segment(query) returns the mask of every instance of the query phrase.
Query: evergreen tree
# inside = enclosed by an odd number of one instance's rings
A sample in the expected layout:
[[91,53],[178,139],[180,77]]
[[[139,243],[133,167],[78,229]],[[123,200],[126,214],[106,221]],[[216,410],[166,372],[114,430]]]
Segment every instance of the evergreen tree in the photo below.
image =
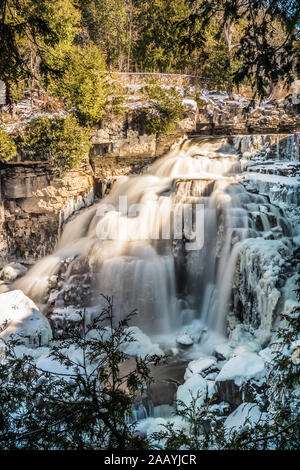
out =
[[87,29],[88,33],[89,39],[95,43],[105,55],[107,67],[111,70],[118,70],[122,71],[125,68],[128,61],[128,53],[130,34],[130,14],[131,2],[127,0],[81,0],[80,5],[82,13],[82,21],[83,27]]
[[138,69],[142,71],[159,72],[174,72],[177,70],[183,70],[187,62],[187,50],[183,44],[182,37],[182,31],[179,26],[189,15],[189,8],[188,3],[184,0],[179,0],[175,2],[171,0],[143,0],[135,2],[135,21],[137,25],[138,35],[134,50],[134,56]]
[[300,36],[299,22],[300,18],[300,5],[298,0],[285,0],[281,1],[273,0],[266,1],[262,0],[210,0],[206,2],[199,2],[199,0],[191,0],[196,10],[193,19],[193,23],[197,19],[202,22],[202,29],[215,20],[216,16],[220,15],[219,29],[216,38],[223,34],[228,47],[232,50],[232,46],[230,38],[232,29],[236,24],[244,23],[244,27],[235,51],[240,60],[240,65],[237,70],[232,70],[233,79],[236,85],[240,85],[245,79],[249,80],[255,93],[262,97],[269,93],[275,84],[280,81],[288,87],[294,79],[295,73],[299,74],[300,63],[296,43]]
[[[65,337],[52,347],[49,354],[53,367],[49,371],[39,368],[31,356],[18,353],[17,340],[6,343],[5,360],[0,363],[0,449],[68,450],[105,449],[141,449],[147,447],[147,442],[135,434],[135,424],[132,418],[133,405],[150,382],[150,363],[156,365],[160,359],[158,356],[149,356],[142,359],[137,357],[130,368],[125,367],[130,358],[124,351],[125,346],[135,340],[126,329],[133,313],[116,325],[113,314],[112,299],[107,298],[107,306],[93,322],[88,321],[87,317],[83,312],[80,324],[67,332]],[[75,356],[69,353],[75,351]]]
[[106,106],[111,88],[106,72],[104,59],[99,49],[94,44],[89,44],[83,47],[74,45],[63,48],[56,52],[56,57],[54,61],[63,63],[63,72],[58,76],[55,74],[48,78],[48,89],[50,93],[60,98],[65,102],[67,109],[73,108],[75,113],[83,123],[94,123],[99,121],[104,115],[106,111]]
[[47,50],[59,43],[62,37],[68,35],[70,30],[78,18],[75,8],[70,0],[66,2],[59,0],[2,0],[0,8],[0,78],[6,83],[7,103],[10,104],[12,99],[11,92],[12,85],[19,83],[20,80],[34,80],[34,85],[39,84],[40,80],[41,76],[50,71],[59,73],[59,69],[53,69],[47,60]]

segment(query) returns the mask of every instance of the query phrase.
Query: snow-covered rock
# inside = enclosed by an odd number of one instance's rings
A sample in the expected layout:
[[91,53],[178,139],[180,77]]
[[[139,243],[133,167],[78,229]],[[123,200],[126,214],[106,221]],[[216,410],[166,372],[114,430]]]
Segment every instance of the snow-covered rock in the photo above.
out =
[[[141,434],[149,438],[153,433],[162,432],[166,430],[165,426],[169,424],[173,425],[174,430],[178,431],[182,430],[187,435],[189,431],[189,424],[184,419],[179,416],[175,416],[169,419],[161,418],[156,418],[150,417],[145,419],[138,422],[136,426],[136,431]],[[165,439],[163,440],[154,440],[153,443],[156,446],[163,449],[166,441]]]
[[183,100],[183,104],[189,108],[190,108],[195,112],[197,112],[198,108],[197,102],[195,100],[188,98],[184,98]]
[[125,331],[130,334],[130,337],[135,341],[123,343],[122,348],[121,346],[122,351],[131,356],[137,356],[143,358],[148,355],[164,355],[158,344],[154,344],[149,337],[145,334],[136,326],[133,326],[126,329]]
[[16,290],[1,294],[0,295],[0,339],[7,340],[10,338],[18,339],[28,347],[35,347],[47,345],[52,338],[52,331],[48,320],[38,309],[34,302],[30,299],[20,290]]
[[185,347],[192,346],[194,342],[194,340],[192,336],[187,332],[184,332],[184,333],[180,335],[176,338],[176,342],[180,345]]
[[265,364],[262,358],[258,355],[254,353],[244,353],[230,359],[223,367],[217,377],[215,382],[220,382],[227,381],[231,380],[239,387],[245,382],[251,379],[257,380],[261,379],[265,376],[266,372]]
[[13,281],[22,276],[26,273],[27,269],[25,266],[19,263],[14,262],[6,265],[0,272],[0,279],[4,280],[5,281]]
[[39,370],[51,373],[51,374],[55,374],[68,376],[68,374],[72,375],[73,371],[63,364],[62,364],[58,361],[54,359],[49,357],[48,355],[44,355],[37,360],[36,365]]
[[[207,397],[208,385],[206,380],[199,374],[195,374],[190,377],[184,384],[179,386],[177,392],[177,397],[176,395],[177,400],[183,402],[186,406],[190,406],[193,399],[196,399],[196,406],[202,406],[205,401]],[[179,403],[178,407],[181,408],[181,406]]]
[[184,377],[185,380],[187,380],[195,374],[200,374],[204,372],[205,370],[209,370],[211,367],[216,365],[216,359],[212,357],[204,357],[197,360],[192,361],[188,364]]
[[224,426],[228,434],[232,432],[237,432],[243,429],[250,429],[254,428],[258,424],[264,424],[266,418],[266,414],[261,412],[256,404],[250,403],[242,403],[236,410],[227,417],[224,423]]
[[39,369],[43,371],[64,376],[66,376],[66,380],[69,380],[70,377],[75,374],[85,374],[86,372],[90,373],[95,370],[94,365],[88,361],[85,361],[84,356],[85,358],[83,349],[79,348],[74,344],[73,344],[66,348],[62,348],[60,351],[65,357],[71,361],[71,365],[63,364],[58,360],[50,355],[49,356],[49,351],[37,358],[36,364]]
[[217,359],[220,360],[227,360],[229,357],[232,351],[231,347],[226,343],[223,343],[216,345],[213,352]]

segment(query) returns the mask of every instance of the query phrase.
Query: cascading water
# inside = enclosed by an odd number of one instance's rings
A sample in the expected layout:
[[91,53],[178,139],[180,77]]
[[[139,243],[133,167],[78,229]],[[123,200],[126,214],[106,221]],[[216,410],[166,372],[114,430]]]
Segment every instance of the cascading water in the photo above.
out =
[[[226,137],[202,138],[185,141],[149,167],[144,174],[137,176],[124,176],[117,179],[109,195],[67,224],[58,245],[56,252],[35,265],[25,277],[15,283],[14,288],[20,288],[32,298],[42,303],[49,300],[49,280],[59,272],[63,260],[72,259],[56,292],[54,307],[64,307],[64,293],[79,273],[78,264],[88,265],[94,292],[113,295],[117,317],[121,318],[132,309],[139,309],[135,322],[147,334],[174,334],[195,320],[200,320],[213,330],[221,334],[225,333],[225,319],[240,242],[246,238],[260,236],[273,227],[280,226],[284,235],[290,230],[279,209],[270,203],[267,197],[248,192],[235,176],[240,172],[239,138],[235,138],[231,144]],[[197,218],[199,214],[200,220],[201,243],[197,246]],[[203,212],[197,212],[195,207],[200,207]]]

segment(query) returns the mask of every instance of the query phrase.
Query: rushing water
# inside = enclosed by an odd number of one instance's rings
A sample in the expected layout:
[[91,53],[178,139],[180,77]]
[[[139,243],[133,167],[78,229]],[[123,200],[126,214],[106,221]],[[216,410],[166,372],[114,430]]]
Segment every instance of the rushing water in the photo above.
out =
[[228,139],[219,137],[188,140],[176,146],[164,157],[158,160],[139,176],[124,176],[117,179],[109,195],[93,206],[80,214],[67,224],[54,254],[45,258],[35,265],[15,286],[21,289],[32,298],[43,303],[46,295],[49,278],[58,272],[62,260],[72,257],[74,261],[69,265],[64,282],[71,283],[74,275],[74,263],[78,264],[78,257],[87,260],[92,274],[94,290],[113,297],[119,319],[134,308],[138,309],[137,323],[147,334],[167,334],[178,331],[198,319],[215,331],[221,333],[225,332],[225,319],[240,242],[245,238],[260,236],[275,226],[280,226],[286,235],[289,230],[279,209],[270,203],[267,197],[248,192],[238,181],[236,176],[240,171],[240,157],[236,147],[240,144],[237,137],[231,145]]

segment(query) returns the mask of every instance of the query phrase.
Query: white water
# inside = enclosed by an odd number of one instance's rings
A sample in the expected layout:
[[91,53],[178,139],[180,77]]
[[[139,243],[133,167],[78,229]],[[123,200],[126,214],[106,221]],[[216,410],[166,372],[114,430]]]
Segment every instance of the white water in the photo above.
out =
[[[117,317],[121,318],[132,309],[137,308],[138,312],[135,322],[148,334],[168,334],[176,332],[198,319],[220,334],[225,333],[225,320],[240,243],[244,238],[261,236],[263,231],[269,231],[272,224],[282,226],[280,212],[265,197],[247,192],[234,176],[240,171],[239,156],[234,145],[229,145],[227,138],[203,138],[196,141],[188,140],[171,150],[165,157],[158,160],[142,175],[120,177],[115,183],[109,195],[94,206],[86,210],[66,225],[55,253],[39,262],[15,285],[32,298],[43,302],[47,295],[48,279],[58,272],[62,260],[72,257],[87,259],[91,269],[95,291],[109,296],[113,295]],[[174,230],[181,232],[173,223],[174,212],[181,215],[185,204],[202,204],[204,208],[204,218],[202,225],[205,243],[201,249],[187,251],[188,243],[193,241],[195,220],[189,220],[189,226],[184,227],[184,239],[175,239]],[[124,196],[128,207],[134,205],[135,215],[127,215]],[[65,283],[71,282],[72,262],[65,277]],[[261,204],[266,208],[267,214],[260,211]]]

